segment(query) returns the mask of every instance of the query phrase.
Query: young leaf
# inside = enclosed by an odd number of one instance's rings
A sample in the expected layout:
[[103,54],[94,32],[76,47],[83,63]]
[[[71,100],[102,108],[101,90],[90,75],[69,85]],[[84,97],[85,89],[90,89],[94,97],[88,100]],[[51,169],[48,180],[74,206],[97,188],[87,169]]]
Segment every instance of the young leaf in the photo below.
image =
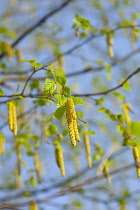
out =
[[65,106],[63,106],[59,107],[54,113],[54,115],[57,119],[61,119],[64,114],[65,110]]
[[46,131],[46,133],[48,136],[52,136],[53,134],[57,134],[58,130],[56,125],[52,124],[51,123]]
[[130,81],[128,81],[124,83],[123,86],[126,91],[130,91],[131,89],[130,85]]
[[52,95],[54,93],[56,89],[56,85],[54,81],[48,78],[47,78],[45,82],[44,89],[44,94]]
[[140,122],[132,122],[130,126],[131,132],[131,134],[137,137],[140,137]]
[[65,78],[60,76],[56,76],[56,80],[61,86],[65,86],[66,82],[66,79]]
[[69,86],[64,86],[62,90],[62,94],[68,96],[72,95],[71,94],[71,90]]
[[0,95],[3,96],[4,94],[4,92],[2,88],[0,88]]
[[72,98],[75,105],[77,104],[84,105],[86,104],[81,98],[72,96],[70,97]]
[[67,98],[66,100],[66,97],[60,94],[55,94],[55,98],[57,99],[56,103],[57,107],[63,106],[66,102]]
[[34,62],[30,62],[30,65],[36,68],[38,68],[42,66],[43,66],[43,64]]

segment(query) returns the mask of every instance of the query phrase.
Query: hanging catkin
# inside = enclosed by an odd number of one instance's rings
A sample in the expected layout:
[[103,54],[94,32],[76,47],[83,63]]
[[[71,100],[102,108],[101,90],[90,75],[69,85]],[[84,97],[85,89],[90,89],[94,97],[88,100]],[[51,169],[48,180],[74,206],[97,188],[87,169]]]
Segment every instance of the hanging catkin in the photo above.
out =
[[103,171],[108,183],[108,185],[112,185],[111,178],[109,173],[109,169],[108,165],[105,164],[103,168]]
[[85,132],[84,130],[83,135],[84,139],[84,143],[86,154],[86,158],[88,163],[88,167],[92,167],[91,153],[90,146],[90,141],[86,130]]
[[77,118],[75,109],[73,100],[71,99],[73,98],[68,98],[66,104],[66,116],[68,124],[68,126],[69,134],[72,146],[75,147],[76,145],[76,141],[79,141],[80,143],[80,139],[78,129],[76,120]]
[[3,134],[1,132],[0,134],[0,155],[4,154],[5,152],[5,146],[4,141],[5,143],[5,138]]
[[133,145],[133,155],[135,162],[137,173],[137,175],[140,179],[140,155],[138,150],[138,146],[137,145]]
[[56,162],[61,171],[61,175],[64,176],[65,176],[65,169],[63,155],[63,148],[62,150],[61,146],[57,146],[55,149],[55,156]]
[[38,210],[38,208],[35,200],[32,200],[30,203],[29,210]]
[[126,122],[129,127],[131,120],[131,119],[129,115],[129,111],[131,107],[129,104],[123,104],[122,107],[124,113],[125,119]]
[[8,102],[8,117],[9,127],[12,132],[13,130],[14,136],[17,136],[17,119],[16,112],[16,108],[15,104],[11,101],[12,102]]
[[108,47],[108,53],[111,58],[114,57],[114,53],[112,48],[113,44],[113,41],[112,36],[109,32],[106,37],[107,49]]
[[34,163],[36,174],[37,179],[38,183],[41,183],[40,172],[40,165],[38,155],[37,153],[34,153],[33,158],[34,156]]
[[5,42],[3,43],[4,45],[4,53],[6,54],[8,62],[9,61],[10,62],[13,55],[13,51],[10,43],[9,42]]
[[16,180],[16,186],[17,188],[21,188],[22,183],[21,172],[21,165],[22,157],[21,150],[21,146],[18,142],[15,147],[16,151],[17,159],[17,165]]

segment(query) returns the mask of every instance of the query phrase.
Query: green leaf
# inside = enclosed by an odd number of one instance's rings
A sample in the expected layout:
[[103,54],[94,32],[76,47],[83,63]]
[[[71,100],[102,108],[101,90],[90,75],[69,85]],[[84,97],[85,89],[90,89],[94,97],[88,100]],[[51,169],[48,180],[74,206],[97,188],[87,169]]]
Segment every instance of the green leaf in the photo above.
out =
[[22,60],[22,62],[27,62],[31,63],[32,61],[32,63],[36,61],[34,60]]
[[107,78],[110,82],[112,76],[111,73],[111,66],[108,64],[104,64],[104,66],[107,71]]
[[60,76],[56,76],[56,81],[62,86],[64,86],[66,83],[66,79],[65,78]]
[[77,104],[84,105],[86,104],[81,98],[72,96],[69,98],[72,98],[75,105]]
[[75,17],[72,21],[74,22],[73,27],[74,28],[80,27],[84,30],[89,30],[93,29],[92,24],[91,26],[90,21],[83,17],[78,14],[76,14],[76,19]]
[[4,136],[2,132],[0,132],[0,139],[3,139],[1,140],[6,141],[6,137]]
[[37,185],[37,181],[36,183],[34,176],[31,176],[29,180],[29,183],[34,187],[38,186]]
[[71,90],[69,86],[64,86],[62,90],[62,94],[68,96],[72,95],[71,94]]
[[56,85],[54,81],[48,78],[47,78],[45,82],[44,89],[44,94],[46,94],[50,95],[54,94],[54,93],[56,90]]
[[120,123],[124,123],[125,121],[124,115],[122,114],[117,114],[117,119]]
[[128,81],[124,83],[123,86],[126,91],[130,91],[131,89],[130,85],[130,81]]
[[55,94],[55,98],[57,99],[56,104],[57,107],[63,106],[66,102],[67,98],[64,96],[60,94]]
[[39,81],[37,80],[33,80],[30,84],[30,89],[32,90],[36,88],[38,88],[39,84]]
[[48,136],[52,136],[53,134],[57,134],[58,132],[58,127],[57,129],[56,125],[52,124],[51,123],[46,131],[46,133]]
[[136,122],[132,122],[130,126],[131,132],[131,134],[137,137],[140,137],[140,122],[138,122],[134,121]]
[[61,119],[64,114],[65,110],[65,106],[63,106],[59,107],[54,113],[54,115],[57,119]]
[[62,135],[65,136],[68,134],[68,129],[64,129],[62,132]]
[[117,125],[116,128],[116,129],[119,133],[123,133],[125,128],[121,125]]
[[100,107],[98,110],[98,112],[103,113],[107,110],[103,107]]
[[0,88],[0,95],[3,96],[4,94],[4,92],[2,88]]
[[30,62],[30,65],[36,68],[38,68],[44,65],[42,63]]
[[95,132],[90,130],[86,131],[88,135],[95,135]]
[[104,97],[100,98],[97,100],[96,101],[96,105],[100,105],[104,103],[104,98],[102,98]]

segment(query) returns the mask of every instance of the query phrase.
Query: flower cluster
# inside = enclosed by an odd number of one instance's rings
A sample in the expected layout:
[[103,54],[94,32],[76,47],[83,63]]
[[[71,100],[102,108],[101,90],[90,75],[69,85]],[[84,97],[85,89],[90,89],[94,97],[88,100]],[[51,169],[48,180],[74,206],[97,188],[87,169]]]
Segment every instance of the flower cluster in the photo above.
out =
[[78,129],[76,120],[77,118],[75,109],[73,100],[71,99],[73,98],[68,98],[66,104],[66,116],[68,124],[69,134],[72,145],[74,148],[76,145],[76,141],[80,142],[80,139]]
[[17,136],[17,121],[16,112],[16,108],[15,104],[11,101],[12,102],[8,102],[8,117],[9,127],[12,132],[13,130],[14,136]]

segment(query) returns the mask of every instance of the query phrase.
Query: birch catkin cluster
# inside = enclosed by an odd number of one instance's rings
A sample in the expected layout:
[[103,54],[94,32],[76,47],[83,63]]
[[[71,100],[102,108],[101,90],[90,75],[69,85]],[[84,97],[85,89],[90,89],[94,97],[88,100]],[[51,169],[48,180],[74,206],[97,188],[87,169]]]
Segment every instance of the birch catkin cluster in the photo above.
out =
[[75,147],[76,145],[76,141],[80,142],[80,139],[78,129],[76,120],[77,118],[75,109],[73,100],[71,99],[73,98],[68,98],[66,104],[66,116],[68,124],[68,126],[69,134],[72,146]]
[[57,145],[55,149],[55,156],[56,162],[61,171],[61,175],[64,176],[65,176],[65,169],[63,155],[63,150],[61,146],[59,145]]
[[13,131],[15,137],[16,135],[17,137],[17,120],[16,111],[16,107],[14,103],[12,102],[8,102],[8,121],[10,130]]
[[137,145],[133,145],[133,156],[135,161],[137,173],[137,175],[140,179],[140,156],[139,152],[138,147]]
[[85,132],[84,130],[83,135],[84,139],[84,143],[86,154],[86,158],[88,163],[88,167],[92,167],[92,161],[91,156],[90,143],[89,137],[86,130]]
[[112,48],[113,44],[113,41],[112,36],[109,32],[106,37],[106,39],[108,51],[109,56],[112,58],[114,57],[114,53]]
[[32,210],[38,210],[38,208],[37,204],[35,200],[32,200],[30,203],[29,209]]
[[0,134],[0,155],[4,154],[5,152],[5,146],[4,141],[5,143],[5,138],[3,134],[1,132]]
[[111,179],[109,171],[109,168],[107,164],[105,164],[103,168],[103,171],[108,183],[108,185],[112,185]]

